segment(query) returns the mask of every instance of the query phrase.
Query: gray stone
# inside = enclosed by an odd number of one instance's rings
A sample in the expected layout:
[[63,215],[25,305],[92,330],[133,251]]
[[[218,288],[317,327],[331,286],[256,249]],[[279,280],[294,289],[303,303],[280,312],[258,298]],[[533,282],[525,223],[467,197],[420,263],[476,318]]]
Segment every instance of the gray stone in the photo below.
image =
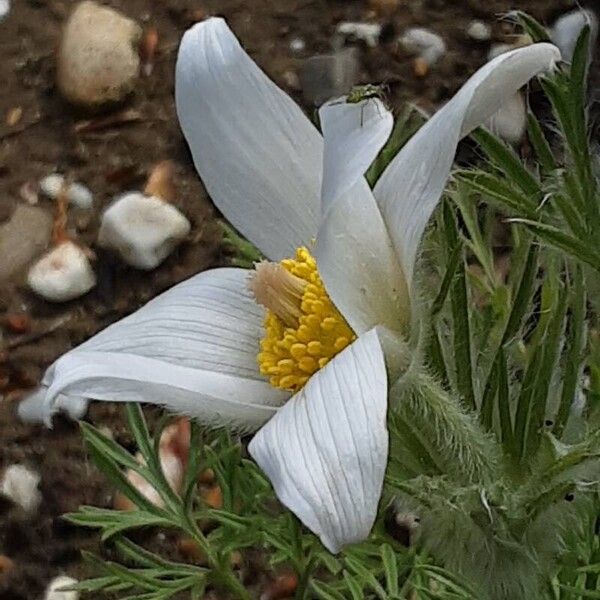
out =
[[347,48],[331,54],[316,55],[306,60],[300,76],[304,99],[318,107],[329,99],[346,94],[357,83],[359,67],[356,48]]
[[31,262],[45,250],[50,242],[53,222],[52,217],[41,208],[27,205],[18,205],[10,219],[0,227],[0,282],[4,282],[23,271]]

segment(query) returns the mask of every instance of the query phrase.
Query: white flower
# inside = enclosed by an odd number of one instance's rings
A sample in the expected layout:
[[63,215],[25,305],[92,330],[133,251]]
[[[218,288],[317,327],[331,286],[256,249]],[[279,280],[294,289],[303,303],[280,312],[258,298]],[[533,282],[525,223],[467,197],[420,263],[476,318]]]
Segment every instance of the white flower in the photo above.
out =
[[[363,175],[392,130],[392,117],[380,102],[371,99],[360,104],[329,103],[320,110],[323,137],[288,96],[278,89],[246,54],[223,20],[214,18],[196,25],[185,34],[179,52],[176,77],[176,101],[179,118],[197,169],[212,199],[232,224],[274,262],[294,255],[299,246],[313,247],[323,285],[341,315],[336,323],[351,327],[356,339],[328,362],[295,394],[272,386],[256,367],[260,341],[265,335],[265,311],[247,291],[248,271],[228,267],[204,272],[175,287],[59,359],[46,373],[42,405],[47,421],[54,410],[82,396],[99,400],[152,402],[215,424],[228,423],[257,431],[249,451],[269,477],[279,498],[335,553],[344,545],[367,537],[375,518],[387,460],[387,371],[382,342],[407,332],[414,263],[420,238],[445,186],[459,139],[488,118],[532,76],[552,66],[560,54],[551,44],[538,44],[504,54],[479,70],[453,99],[420,130],[391,163],[371,193]],[[293,277],[286,293],[303,292],[305,283]],[[263,289],[277,311],[275,288]],[[278,266],[265,269],[280,284]],[[287,304],[291,321],[299,305]],[[315,332],[326,326],[315,317]],[[310,340],[296,348],[305,353]],[[320,343],[311,347],[318,359]],[[299,367],[289,358],[290,369]]]

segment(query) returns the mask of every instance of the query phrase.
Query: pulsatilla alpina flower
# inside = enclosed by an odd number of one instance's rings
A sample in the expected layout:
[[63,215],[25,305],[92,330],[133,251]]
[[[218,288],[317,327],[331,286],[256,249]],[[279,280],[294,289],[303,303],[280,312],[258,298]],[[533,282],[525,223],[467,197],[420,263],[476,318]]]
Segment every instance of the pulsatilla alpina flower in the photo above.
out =
[[262,251],[269,261],[258,264],[254,272],[233,268],[212,269],[183,282],[59,359],[47,372],[42,389],[22,407],[22,414],[49,416],[60,408],[71,408],[80,399],[153,402],[217,426],[226,424],[257,431],[248,450],[273,483],[277,496],[335,553],[345,544],[366,538],[374,522],[387,461],[388,437],[386,426],[388,380],[395,344],[410,334],[413,269],[421,236],[445,186],[459,139],[488,118],[531,77],[555,64],[560,54],[551,44],[537,44],[501,55],[485,66],[403,147],[371,191],[363,176],[392,130],[392,116],[378,99],[358,103],[330,102],[320,110],[322,136],[289,97],[276,87],[247,55],[222,19],[212,19],[196,25],[185,34],[179,52],[176,76],[176,108],[197,169],[212,199],[232,224]]

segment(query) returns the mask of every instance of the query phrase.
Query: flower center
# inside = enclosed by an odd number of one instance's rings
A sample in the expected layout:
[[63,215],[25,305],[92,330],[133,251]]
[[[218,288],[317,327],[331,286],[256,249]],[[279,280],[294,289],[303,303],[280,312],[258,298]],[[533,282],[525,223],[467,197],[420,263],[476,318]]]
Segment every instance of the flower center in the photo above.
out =
[[319,275],[315,259],[305,247],[297,248],[295,258],[286,259],[278,263],[263,262],[258,264],[249,286],[257,302],[268,309],[264,322],[265,332],[257,359],[261,374],[268,376],[271,384],[275,387],[295,392],[301,389],[312,374],[317,371],[355,339],[355,334],[329,298]]

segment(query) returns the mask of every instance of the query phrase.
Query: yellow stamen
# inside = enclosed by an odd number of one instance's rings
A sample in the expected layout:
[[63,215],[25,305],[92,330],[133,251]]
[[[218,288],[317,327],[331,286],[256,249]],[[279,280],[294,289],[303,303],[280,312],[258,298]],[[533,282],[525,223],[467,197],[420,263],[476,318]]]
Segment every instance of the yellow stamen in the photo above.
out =
[[268,309],[264,322],[265,332],[257,359],[261,374],[268,376],[271,384],[275,387],[295,392],[302,388],[311,375],[317,371],[355,339],[355,334],[329,298],[318,273],[316,261],[305,247],[296,250],[296,258],[283,260],[279,263],[259,263],[249,286],[257,301]]

